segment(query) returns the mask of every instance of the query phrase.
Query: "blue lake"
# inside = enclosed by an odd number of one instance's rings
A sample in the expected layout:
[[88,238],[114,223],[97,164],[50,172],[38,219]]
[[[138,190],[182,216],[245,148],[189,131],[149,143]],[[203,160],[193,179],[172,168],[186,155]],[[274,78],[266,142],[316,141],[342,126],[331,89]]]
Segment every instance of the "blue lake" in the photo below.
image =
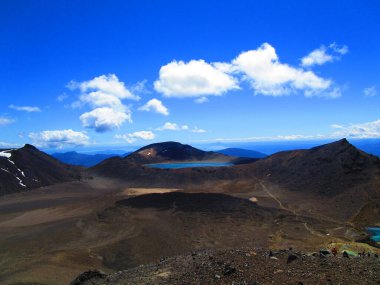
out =
[[371,239],[376,242],[380,242],[380,227],[371,227],[367,228],[367,230],[371,235]]
[[231,166],[235,164],[228,162],[185,162],[183,163],[165,163],[149,164],[145,165],[147,166],[155,168],[166,169],[174,169],[185,168],[204,167],[216,167]]

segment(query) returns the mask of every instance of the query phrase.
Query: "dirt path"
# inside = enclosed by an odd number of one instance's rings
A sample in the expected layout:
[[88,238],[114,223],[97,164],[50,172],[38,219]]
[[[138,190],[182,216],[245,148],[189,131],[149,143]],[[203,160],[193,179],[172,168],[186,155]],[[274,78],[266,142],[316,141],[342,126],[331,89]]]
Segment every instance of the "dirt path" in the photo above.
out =
[[295,211],[284,206],[280,200],[268,190],[268,189],[261,180],[259,183],[262,188],[268,195],[269,196],[274,200],[277,202],[281,209],[291,212],[295,215],[297,215]]
[[[281,209],[292,213],[296,218],[296,220],[300,221],[301,223],[301,220],[298,213],[294,210],[284,206],[284,205],[275,195],[271,193],[262,181],[259,181],[260,185],[265,192],[274,200],[277,202]],[[321,237],[325,237],[325,235],[323,235],[317,232],[308,225],[307,222],[304,222],[302,223],[305,229],[311,234],[315,236]]]

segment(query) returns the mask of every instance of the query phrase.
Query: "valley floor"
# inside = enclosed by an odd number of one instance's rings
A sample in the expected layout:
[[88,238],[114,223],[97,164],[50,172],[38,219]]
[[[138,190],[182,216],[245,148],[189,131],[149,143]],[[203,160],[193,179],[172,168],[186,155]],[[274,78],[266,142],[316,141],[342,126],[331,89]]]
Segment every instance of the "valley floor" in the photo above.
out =
[[[115,206],[117,201],[144,194],[174,192],[188,193],[190,189],[132,188],[128,187],[121,181],[96,177],[88,180],[60,184],[0,198],[0,284],[68,284],[81,272],[96,268],[109,274],[144,264],[159,262],[163,257],[180,255],[189,252],[207,249],[218,250],[246,246],[252,248],[266,248],[276,250],[290,247],[310,252],[323,247],[327,248],[334,242],[345,246],[361,235],[364,231],[355,228],[347,222],[323,216],[317,212],[308,212],[292,204],[291,198],[285,201],[278,190],[262,183],[255,185],[240,192],[232,191],[229,186],[218,185],[207,188],[191,189],[191,192],[223,192],[240,198],[243,204],[254,196],[258,205],[252,211],[249,206],[243,212],[216,208],[214,212],[205,212],[203,208],[182,210],[174,204],[164,209],[153,206],[123,207]],[[162,277],[169,276],[169,279],[162,278],[162,284],[184,284],[174,282],[177,275],[171,275],[177,270],[173,266],[179,261],[174,257],[172,266],[157,270],[157,275]],[[186,269],[193,277],[198,270],[205,270],[198,263],[211,257],[205,253],[185,258],[195,260],[191,268]],[[259,264],[246,261],[249,252],[236,252],[232,257],[226,257],[223,264],[242,257],[250,268]],[[267,266],[276,264],[279,276],[287,277],[288,267],[283,268],[282,256],[279,261],[271,260]],[[214,270],[204,277],[218,284],[232,284],[215,282],[215,275],[221,275]],[[244,262],[236,266],[238,276],[243,275]],[[360,249],[377,251],[364,244],[355,244]],[[331,270],[329,263],[335,264],[333,259],[327,259],[326,274]],[[310,263],[310,270],[319,263],[317,259]],[[353,269],[352,274],[357,273],[363,261],[359,261],[359,266]],[[344,264],[351,262],[343,260],[339,268],[346,270]],[[298,271],[297,261],[290,266]],[[264,256],[264,252],[257,251],[257,256]],[[223,275],[220,280],[230,280]],[[373,276],[378,278],[377,272],[373,272]],[[368,276],[368,272],[362,271]]]

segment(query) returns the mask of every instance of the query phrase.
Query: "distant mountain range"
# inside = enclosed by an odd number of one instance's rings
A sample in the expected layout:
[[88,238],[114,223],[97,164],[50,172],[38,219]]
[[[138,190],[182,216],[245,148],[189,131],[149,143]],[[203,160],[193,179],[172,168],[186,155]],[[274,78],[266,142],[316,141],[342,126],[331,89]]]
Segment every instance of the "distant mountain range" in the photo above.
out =
[[[69,165],[61,162],[29,145],[19,149],[0,150],[0,186],[2,194],[14,193],[56,183],[79,179],[82,173],[120,179],[128,186],[143,187],[200,188],[210,187],[214,189],[217,185],[221,185],[229,191],[243,191],[263,182],[272,184],[291,195],[295,195],[300,199],[307,199],[313,197],[314,201],[327,198],[320,206],[326,206],[330,203],[340,203],[346,206],[335,213],[350,216],[353,210],[359,211],[357,218],[362,220],[371,215],[366,214],[380,209],[380,205],[367,202],[380,198],[380,158],[366,153],[351,145],[346,139],[334,142],[305,150],[284,151],[259,159],[242,159],[216,152],[205,151],[186,145],[175,142],[165,142],[148,145],[136,151],[125,157],[116,156],[104,159],[102,155],[95,156],[78,154],[73,152],[64,154],[66,161],[70,158],[83,165],[89,165],[101,160],[101,162],[87,169]],[[189,162],[192,161],[234,162],[234,166],[217,168],[213,167],[174,169],[159,169],[145,166],[152,163]],[[248,152],[239,150],[229,150],[224,153],[243,155],[247,157]]]
[[[130,186],[139,187],[168,187],[193,189],[212,187],[216,185],[221,185],[230,191],[248,191],[255,185],[262,187],[260,183],[268,183],[287,193],[287,199],[294,196],[295,200],[304,201],[308,200],[317,201],[316,208],[326,207],[325,211],[332,211],[331,215],[342,217],[350,217],[355,211],[366,217],[374,217],[373,213],[380,208],[379,202],[368,202],[372,201],[378,201],[380,196],[380,158],[366,153],[356,148],[345,139],[306,150],[297,150],[280,152],[264,158],[229,167],[211,168],[161,169],[155,169],[145,166],[145,164],[152,163],[184,160],[233,159],[233,157],[211,152],[204,152],[189,146],[173,143],[165,143],[150,145],[139,150],[124,158],[110,158],[90,169],[94,174],[122,179]],[[337,204],[341,204],[342,208],[338,211],[334,210]],[[367,209],[360,210],[363,206]]]
[[[90,167],[95,165],[108,158],[116,156],[120,156],[121,155],[115,154],[86,154],[80,153],[73,151],[69,152],[61,153],[53,153],[52,156],[62,162],[69,164],[87,167]],[[121,156],[126,156],[130,153],[126,153]]]
[[[205,152],[187,145],[183,145],[175,142],[167,142],[164,147],[161,143],[146,146],[141,148],[130,157],[129,160],[142,163],[146,160],[146,156],[144,159],[144,153],[148,153],[150,148],[154,148],[155,155],[154,158],[150,157],[145,163],[155,163],[171,161],[196,160],[213,160],[217,159],[228,160],[227,158],[216,155],[221,154],[227,156],[231,156],[245,158],[251,158],[258,159],[266,157],[266,154],[251,150],[239,148],[230,148],[224,149],[214,152]],[[132,152],[123,153],[122,155],[118,154],[101,153],[91,154],[87,154],[70,151],[71,152],[58,153],[60,152],[54,153],[51,155],[62,162],[73,165],[88,167],[92,167],[106,159],[113,157],[125,157],[131,154]],[[171,149],[171,153],[165,153],[166,149]]]

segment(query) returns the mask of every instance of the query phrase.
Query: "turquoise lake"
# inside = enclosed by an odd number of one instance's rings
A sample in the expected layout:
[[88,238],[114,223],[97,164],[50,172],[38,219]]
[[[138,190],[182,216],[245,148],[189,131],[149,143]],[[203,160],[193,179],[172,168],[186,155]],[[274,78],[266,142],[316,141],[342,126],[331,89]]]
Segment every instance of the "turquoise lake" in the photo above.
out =
[[367,228],[367,230],[371,235],[371,239],[376,242],[380,242],[380,227],[369,227],[371,228]]
[[228,162],[185,162],[183,163],[165,163],[149,164],[145,165],[147,166],[155,168],[166,169],[176,169],[185,168],[204,167],[216,167],[231,166],[235,164]]

